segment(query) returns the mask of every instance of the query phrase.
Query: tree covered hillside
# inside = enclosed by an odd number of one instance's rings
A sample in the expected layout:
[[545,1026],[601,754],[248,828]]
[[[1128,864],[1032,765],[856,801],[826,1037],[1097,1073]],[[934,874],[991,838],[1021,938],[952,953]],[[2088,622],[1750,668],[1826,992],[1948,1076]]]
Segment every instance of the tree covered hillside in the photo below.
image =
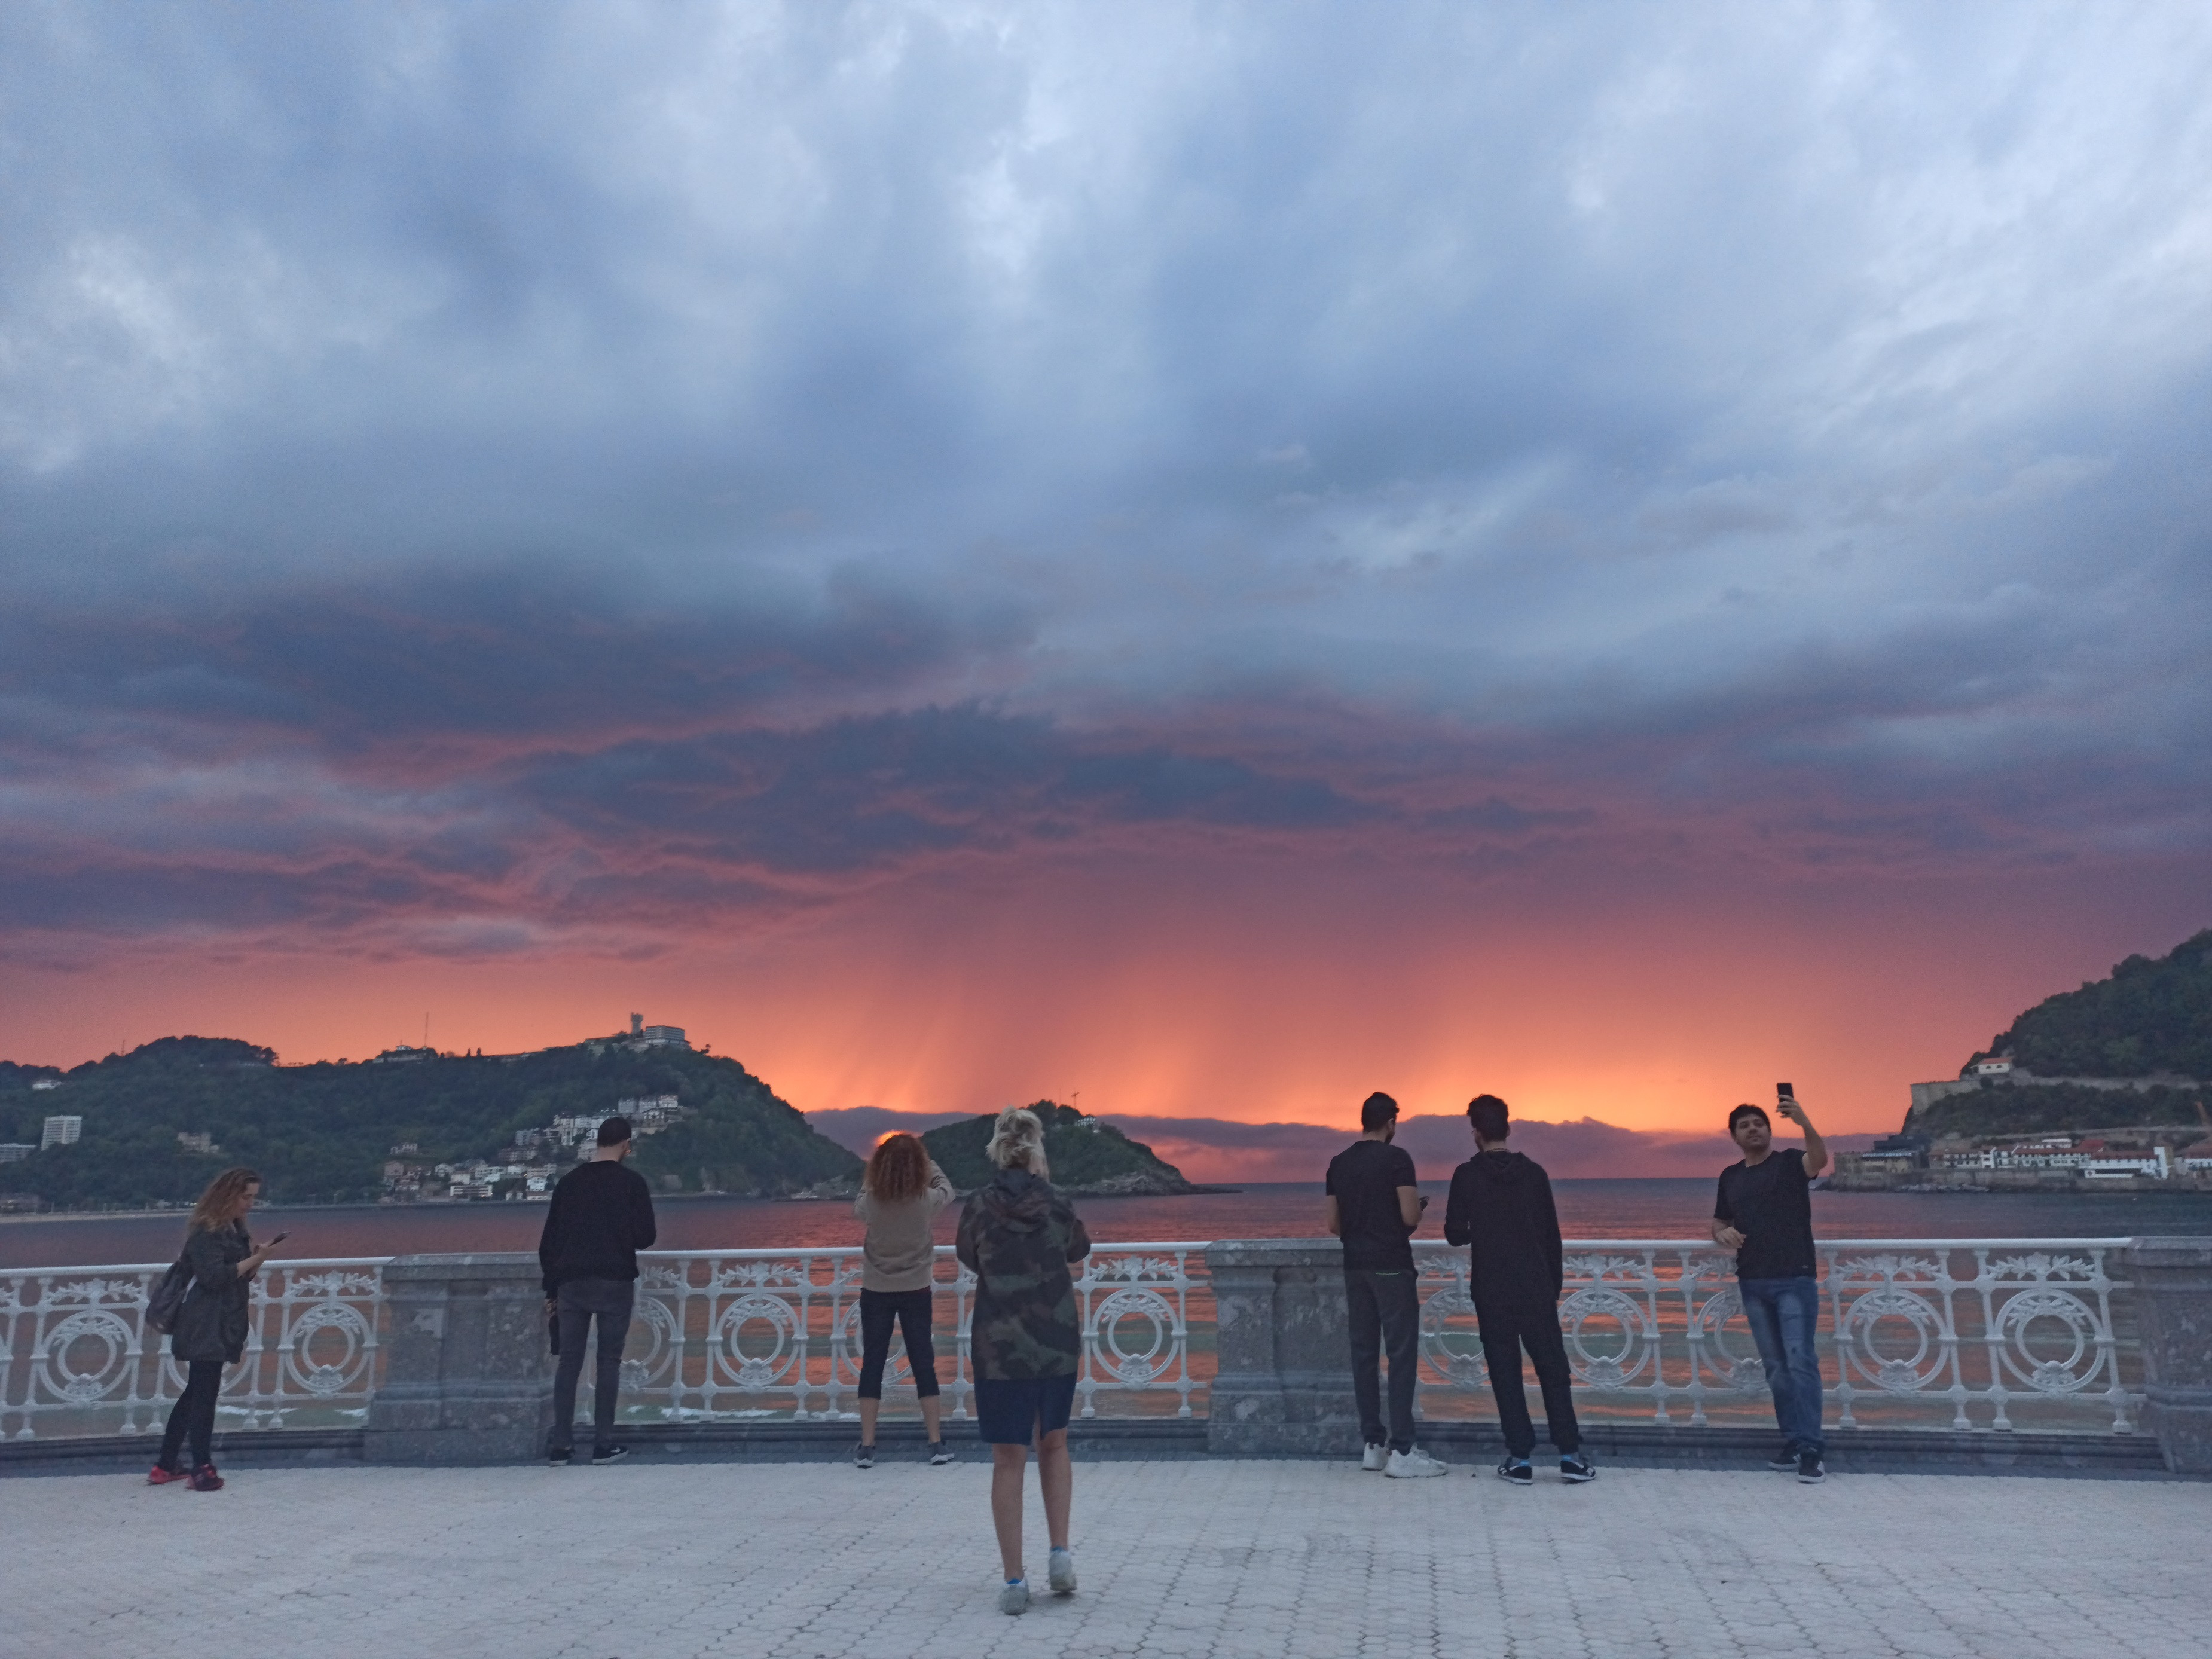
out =
[[[1045,1129],[1045,1150],[1054,1185],[1077,1192],[1182,1193],[1195,1190],[1177,1170],[1111,1126],[1085,1117],[1072,1108],[1042,1100],[1029,1109],[1038,1115]],[[988,1184],[995,1173],[985,1152],[997,1115],[993,1113],[945,1125],[921,1135],[925,1146],[957,1188],[965,1192]]]
[[2115,966],[2109,979],[2084,983],[2079,990],[2053,995],[2022,1014],[1974,1059],[2009,1053],[2016,1066],[2041,1077],[2137,1078],[2164,1072],[2212,1081],[2212,928],[2198,933],[2159,960],[2134,954]]
[[[773,1195],[858,1176],[859,1163],[734,1060],[675,1048],[635,1048],[619,1036],[514,1059],[439,1055],[411,1062],[275,1066],[270,1050],[232,1039],[168,1038],[69,1071],[0,1064],[0,1139],[37,1144],[47,1115],[82,1115],[82,1140],[0,1166],[0,1193],[33,1193],[57,1206],[181,1202],[194,1198],[217,1168],[242,1162],[263,1172],[271,1201],[347,1201],[378,1197],[383,1164],[394,1146],[413,1142],[418,1163],[486,1158],[513,1144],[515,1131],[546,1126],[556,1115],[608,1115],[622,1097],[674,1093],[690,1115],[639,1144],[635,1164],[660,1192],[714,1190]],[[179,1145],[179,1133],[210,1134],[218,1152],[203,1155]],[[40,1079],[59,1079],[58,1088],[33,1089]]]

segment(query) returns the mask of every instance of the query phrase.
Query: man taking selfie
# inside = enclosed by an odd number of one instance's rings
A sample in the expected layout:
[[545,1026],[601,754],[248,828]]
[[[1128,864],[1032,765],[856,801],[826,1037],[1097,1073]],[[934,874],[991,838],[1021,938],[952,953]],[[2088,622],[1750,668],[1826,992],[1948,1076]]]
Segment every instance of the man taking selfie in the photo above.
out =
[[1739,1104],[1729,1115],[1728,1130],[1744,1157],[1720,1175],[1712,1230],[1714,1242],[1735,1252],[1739,1293],[1771,1393],[1784,1445],[1770,1468],[1796,1472],[1801,1482],[1815,1483],[1825,1479],[1822,1387],[1815,1345],[1819,1309],[1817,1262],[1811,1227],[1809,1186],[1829,1165],[1826,1146],[1788,1083],[1778,1085],[1778,1109],[1804,1133],[1804,1149],[1775,1152],[1769,1115],[1758,1105]]

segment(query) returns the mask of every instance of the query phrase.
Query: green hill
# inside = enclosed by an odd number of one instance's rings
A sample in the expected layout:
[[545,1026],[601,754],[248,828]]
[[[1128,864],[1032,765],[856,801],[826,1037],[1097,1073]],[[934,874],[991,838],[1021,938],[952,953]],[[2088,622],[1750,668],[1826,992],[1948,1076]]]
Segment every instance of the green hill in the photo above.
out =
[[[1046,1154],[1054,1185],[1077,1194],[1182,1194],[1200,1190],[1142,1144],[1129,1140],[1121,1131],[1051,1101],[1039,1101],[1030,1108],[1044,1123]],[[994,1173],[986,1152],[996,1114],[989,1114],[942,1126],[921,1135],[925,1146],[957,1188],[965,1193],[988,1184]]]
[[[379,1197],[384,1162],[394,1146],[412,1142],[422,1164],[490,1157],[514,1143],[515,1131],[546,1126],[555,1115],[606,1115],[621,1097],[675,1093],[689,1112],[683,1121],[639,1141],[635,1165],[662,1192],[708,1189],[774,1196],[857,1179],[860,1164],[733,1060],[675,1048],[635,1048],[620,1035],[510,1059],[439,1055],[413,1061],[277,1066],[271,1050],[234,1040],[173,1036],[67,1071],[0,1062],[0,1139],[36,1144],[46,1115],[81,1115],[83,1139],[0,1167],[0,1193],[33,1194],[58,1207],[189,1201],[223,1164],[248,1163],[264,1173],[271,1201],[349,1201]],[[210,1133],[220,1152],[210,1158],[179,1146],[179,1133]]]
[[2133,955],[2114,966],[2110,977],[2047,999],[2022,1014],[1974,1059],[2009,1054],[2017,1067],[2043,1078],[2086,1077],[2129,1079],[2167,1073],[2202,1081],[2212,1079],[2212,928],[2196,933],[2161,959]]

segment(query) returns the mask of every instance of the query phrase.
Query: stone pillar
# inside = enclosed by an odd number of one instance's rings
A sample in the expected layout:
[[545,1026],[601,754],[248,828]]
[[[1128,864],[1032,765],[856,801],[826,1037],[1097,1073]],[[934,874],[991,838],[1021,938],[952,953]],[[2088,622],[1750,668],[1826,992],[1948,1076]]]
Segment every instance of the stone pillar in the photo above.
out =
[[1211,1394],[1207,1448],[1212,1452],[1298,1455],[1357,1454],[1361,1439],[1351,1380],[1341,1246],[1333,1238],[1217,1242],[1207,1248],[1206,1261],[1216,1310],[1218,1370]]
[[413,1255],[395,1259],[384,1268],[387,1320],[383,1381],[370,1401],[364,1441],[365,1462],[392,1463],[487,1464],[541,1457],[551,1424],[551,1376],[539,1266],[534,1255]]
[[2144,1427],[2156,1437],[2169,1469],[2176,1474],[2212,1474],[2212,1237],[2142,1237],[2122,1255],[2120,1273],[2136,1287],[2132,1293],[2142,1346],[2145,1389]]

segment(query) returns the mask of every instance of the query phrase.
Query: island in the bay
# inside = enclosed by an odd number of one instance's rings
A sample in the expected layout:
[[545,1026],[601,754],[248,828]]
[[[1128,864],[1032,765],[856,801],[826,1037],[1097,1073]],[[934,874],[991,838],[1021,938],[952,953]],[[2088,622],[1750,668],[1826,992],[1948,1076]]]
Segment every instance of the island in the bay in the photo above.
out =
[[1840,1153],[1829,1186],[1845,1190],[2143,1192],[2197,1189],[2212,1194],[2212,1117],[2206,1108],[2212,1075],[2212,930],[2206,929],[2159,959],[2131,955],[2104,978],[2040,1001],[1966,1060],[1956,1078],[1914,1084],[1903,1128],[1863,1153]]
[[[0,1209],[29,1212],[189,1204],[218,1167],[246,1163],[264,1174],[270,1201],[411,1204],[542,1200],[568,1166],[591,1152],[599,1122],[619,1112],[639,1130],[634,1164],[660,1194],[837,1199],[855,1192],[862,1164],[734,1060],[692,1046],[683,1030],[632,1018],[629,1030],[528,1053],[495,1055],[401,1046],[369,1059],[283,1066],[270,1048],[227,1037],[171,1036],[70,1069],[0,1060]],[[1205,1190],[1109,1124],[1041,1100],[1054,1180],[1077,1194],[1177,1194]],[[983,1183],[988,1117],[946,1124],[924,1138],[963,1191]]]

